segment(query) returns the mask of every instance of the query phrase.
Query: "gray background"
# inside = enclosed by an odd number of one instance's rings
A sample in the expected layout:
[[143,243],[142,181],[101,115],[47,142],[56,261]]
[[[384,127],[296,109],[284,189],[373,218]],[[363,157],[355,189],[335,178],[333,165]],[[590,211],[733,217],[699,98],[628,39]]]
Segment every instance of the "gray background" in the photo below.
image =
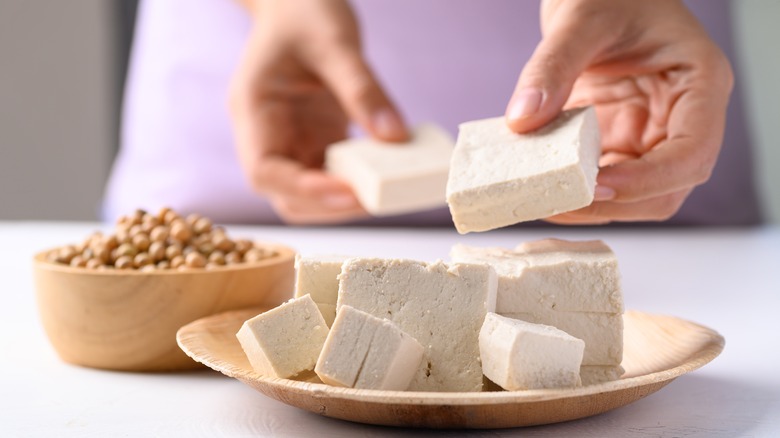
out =
[[[118,115],[125,60],[121,13],[128,3],[97,0],[0,0],[0,220],[94,220],[98,218],[100,198],[117,144]],[[780,147],[777,127],[780,123],[780,58],[777,54],[780,32],[776,20],[780,15],[780,2],[773,0],[740,0],[732,3],[738,37],[737,46],[740,59],[735,67],[746,92],[748,118],[756,148],[756,175],[768,220],[780,224]]]

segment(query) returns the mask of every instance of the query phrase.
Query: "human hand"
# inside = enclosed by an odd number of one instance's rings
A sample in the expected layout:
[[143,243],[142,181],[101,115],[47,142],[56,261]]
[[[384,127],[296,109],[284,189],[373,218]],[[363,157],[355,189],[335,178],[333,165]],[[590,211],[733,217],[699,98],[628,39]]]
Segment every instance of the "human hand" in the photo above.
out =
[[362,57],[358,29],[352,12],[346,1],[274,0],[247,0],[245,4],[256,20],[238,69],[232,81],[230,95],[232,120],[240,162],[253,190],[267,196],[280,217],[287,223],[331,223],[367,216],[348,184],[321,171],[327,145],[346,137],[349,118],[355,121],[373,137],[388,141],[403,141],[409,135],[401,118]]
[[694,187],[708,180],[717,159],[723,137],[727,104],[734,80],[728,60],[685,6],[678,0],[634,1],[612,0],[543,0],[541,18],[543,38],[523,70],[506,112],[508,126],[517,132],[527,132],[550,122],[562,109],[591,104],[596,107],[602,138],[602,154],[594,202],[588,207],[547,218],[551,222],[565,224],[596,224],[616,221],[665,220],[675,214]]

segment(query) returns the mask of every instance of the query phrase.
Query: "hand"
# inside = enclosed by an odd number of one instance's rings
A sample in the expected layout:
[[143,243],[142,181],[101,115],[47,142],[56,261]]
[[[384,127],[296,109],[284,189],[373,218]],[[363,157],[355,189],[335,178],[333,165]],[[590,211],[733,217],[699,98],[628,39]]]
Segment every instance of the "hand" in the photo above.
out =
[[595,203],[582,209],[548,218],[550,222],[565,224],[594,224],[617,221],[665,220],[675,214],[694,187],[707,181],[715,164],[723,137],[726,109],[733,82],[732,72],[727,59],[690,12],[677,0],[634,1],[612,0],[544,0],[542,6],[541,19],[543,38],[523,70],[506,112],[508,126],[517,132],[528,132],[552,120],[562,109],[590,104],[595,105],[602,135],[602,154]]
[[239,158],[248,180],[256,192],[266,195],[282,219],[290,223],[318,223],[339,222],[367,216],[350,187],[346,183],[321,171],[327,145],[346,137],[348,119],[354,120],[373,137],[389,141],[405,140],[408,134],[402,120],[362,57],[357,26],[352,12],[346,2],[339,0],[321,1],[299,0],[260,0],[245,2],[256,21],[231,86],[231,111]]

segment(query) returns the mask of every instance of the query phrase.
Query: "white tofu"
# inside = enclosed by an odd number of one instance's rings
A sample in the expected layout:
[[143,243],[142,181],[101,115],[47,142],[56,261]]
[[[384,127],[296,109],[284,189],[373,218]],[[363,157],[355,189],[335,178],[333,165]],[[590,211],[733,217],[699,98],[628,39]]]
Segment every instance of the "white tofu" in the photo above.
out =
[[625,371],[621,365],[612,366],[583,365],[580,369],[580,375],[583,386],[602,383],[619,379]]
[[459,264],[449,266],[441,262],[429,263],[407,260],[367,259],[355,258],[345,262],[341,272],[337,315],[346,304],[381,318],[386,318],[396,323],[405,332],[416,339],[427,351],[408,389],[422,391],[480,391],[482,387],[482,371],[479,357],[478,334],[486,314],[495,309],[496,275],[493,269],[486,265]]
[[296,255],[295,264],[296,275],[295,288],[295,297],[299,297],[304,295],[309,294],[316,304],[325,304],[336,305],[338,293],[338,280],[337,278],[341,271],[341,267],[344,261],[351,257],[342,255],[320,255],[306,256]]
[[277,307],[245,321],[236,335],[254,370],[260,375],[285,378],[294,376],[304,371],[313,369],[328,334],[328,327],[316,305],[309,295],[293,299]]
[[334,304],[316,303],[318,308],[320,311],[328,327],[331,328],[336,316],[336,305]]
[[585,342],[585,348],[582,363],[584,365],[618,365],[622,362],[623,348],[623,319],[621,314],[582,312],[550,311],[538,314],[530,313],[505,313],[500,315],[532,323],[553,326]]
[[373,316],[349,306],[342,306],[325,343],[314,370],[322,381],[331,385],[364,389],[403,390],[407,388],[418,369],[425,349],[412,337],[400,330],[396,324]]
[[447,187],[447,201],[456,229],[461,233],[489,230],[531,220],[543,218],[587,206],[593,199],[600,154],[600,137],[595,110],[591,107],[566,110],[554,121],[532,133],[518,134],[511,131],[502,117],[474,121],[461,124],[452,161]]
[[494,313],[488,313],[479,334],[479,345],[484,375],[506,390],[516,390],[550,388],[570,388],[581,385],[580,369],[585,343],[578,339],[554,327],[530,323],[501,316]]
[[369,350],[374,333],[379,324],[373,322],[356,312],[351,312],[349,306],[343,306],[344,312],[340,312],[337,316],[338,323],[334,319],[334,324],[320,354],[314,369],[316,373],[324,383],[336,386],[353,387],[359,374]]
[[406,143],[387,143],[368,138],[346,140],[329,146],[326,152],[325,168],[328,172],[345,180],[351,185],[363,207],[374,216],[385,216],[429,209],[445,205],[445,193],[453,145],[453,141],[447,132],[432,124],[422,124],[413,130],[411,140]]
[[601,241],[570,242],[554,239],[546,239],[541,241],[520,245],[515,251],[502,248],[484,248],[456,245],[451,250],[450,257],[454,263],[487,263],[495,269],[499,276],[496,309],[498,314],[524,313],[542,313],[552,310],[578,312],[623,313],[623,301],[617,259],[609,247]]

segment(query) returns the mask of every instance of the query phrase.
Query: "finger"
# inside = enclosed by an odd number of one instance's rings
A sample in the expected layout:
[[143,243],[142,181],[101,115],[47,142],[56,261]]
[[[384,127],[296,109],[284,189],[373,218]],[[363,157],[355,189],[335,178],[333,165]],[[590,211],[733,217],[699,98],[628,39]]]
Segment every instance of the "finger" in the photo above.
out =
[[249,105],[234,105],[234,129],[239,158],[250,185],[255,192],[267,196],[274,206],[275,211],[287,223],[326,223],[341,222],[366,215],[351,189],[346,183],[320,171],[309,168],[299,159],[294,160],[285,156],[286,150],[295,149],[295,142],[300,141],[300,136],[288,122],[290,109],[283,105],[273,104],[273,112],[264,107],[259,108]]
[[278,190],[272,200],[279,215],[288,223],[296,224],[337,223],[368,216],[351,189],[346,183],[320,171],[312,170],[305,170],[300,173],[295,182],[289,188]]
[[566,214],[561,214],[544,219],[542,220],[558,225],[606,225],[612,222],[608,219],[591,217],[587,216],[578,216],[574,215],[570,216]]
[[371,135],[378,139],[388,141],[406,141],[409,137],[409,133],[401,116],[387,95],[358,50],[350,48],[340,48],[329,55],[321,66],[320,71],[323,80],[331,89],[350,117]]
[[[509,128],[517,132],[527,132],[543,126],[558,115],[566,102],[576,79],[608,45],[613,36],[613,32],[604,32],[603,28],[590,20],[564,18],[550,24],[550,30],[543,38],[521,72],[514,92],[507,107],[505,115]],[[559,17],[577,17],[576,13],[558,13]]]
[[597,224],[612,221],[662,221],[671,218],[680,208],[692,189],[686,189],[681,191],[638,202],[619,202],[611,201],[595,202],[584,208],[554,216],[546,219],[551,222],[565,224]]
[[654,198],[694,187],[707,181],[715,165],[721,144],[725,122],[727,98],[713,96],[718,93],[697,89],[693,89],[683,93],[676,101],[671,111],[668,126],[669,131],[668,138],[637,159],[628,159],[613,165],[601,168],[597,180],[599,185],[613,188],[616,193],[616,201],[630,202]]
[[612,166],[625,161],[633,159],[637,159],[639,155],[628,153],[610,151],[606,151],[600,156],[598,165],[601,168]]
[[[274,199],[299,199],[314,203],[331,210],[350,210],[360,205],[348,184],[319,170],[307,168],[300,162],[287,157],[274,150],[274,143],[288,144],[296,140],[284,123],[273,123],[271,115],[276,113],[260,111],[260,116],[248,119],[258,121],[251,123],[235,121],[235,128],[239,160],[253,190]],[[267,128],[262,130],[260,126]]]
[[271,201],[277,214],[280,216],[285,223],[302,225],[305,224],[331,224],[348,222],[369,217],[369,214],[360,206],[350,209],[344,209],[334,210],[309,201],[292,198],[273,198]]
[[254,182],[257,189],[269,193],[277,213],[288,223],[335,223],[368,216],[348,184],[319,170],[304,169],[299,165],[286,159],[273,157],[258,167],[258,175]]
[[299,163],[281,156],[269,156],[256,163],[255,169],[251,176],[253,185],[258,191],[270,194],[275,197],[293,198],[315,202],[323,207],[328,207],[335,210],[353,208],[359,204],[348,184],[319,170],[303,168]]

